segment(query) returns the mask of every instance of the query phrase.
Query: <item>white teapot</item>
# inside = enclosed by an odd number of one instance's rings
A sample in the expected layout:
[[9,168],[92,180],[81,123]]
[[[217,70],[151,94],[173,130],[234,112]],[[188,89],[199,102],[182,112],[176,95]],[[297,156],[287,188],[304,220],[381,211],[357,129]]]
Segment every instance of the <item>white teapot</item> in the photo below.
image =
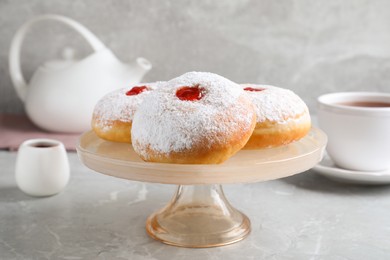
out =
[[[94,107],[98,100],[107,93],[116,89],[139,83],[146,72],[150,70],[152,66],[150,62],[143,58],[137,58],[133,64],[125,64],[118,60],[113,53],[86,28],[72,19],[57,15],[42,15],[26,22],[17,32],[12,41],[9,58],[10,73],[12,81],[18,95],[25,104],[25,109],[28,116],[37,126],[49,131],[71,133],[78,133],[90,129],[90,123]],[[70,26],[81,34],[89,43],[94,51],[91,55],[80,60],[73,60],[72,52],[68,47],[63,54],[65,60],[48,61],[35,72],[27,86],[22,74],[20,64],[20,50],[25,34],[33,24],[43,20],[55,20]]]

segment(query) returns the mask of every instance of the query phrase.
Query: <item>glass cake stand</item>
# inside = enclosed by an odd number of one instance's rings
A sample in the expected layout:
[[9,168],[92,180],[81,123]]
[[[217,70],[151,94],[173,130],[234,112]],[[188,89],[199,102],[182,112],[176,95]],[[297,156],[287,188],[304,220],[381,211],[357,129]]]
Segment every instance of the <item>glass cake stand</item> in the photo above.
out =
[[168,205],[153,214],[147,219],[146,226],[147,233],[153,238],[164,243],[177,246],[199,248],[221,246],[237,242],[245,238],[250,232],[250,222],[248,217],[230,205],[224,195],[221,184],[258,182],[271,180],[289,176],[302,172],[311,168],[321,160],[326,146],[327,137],[320,129],[312,128],[309,134],[301,140],[282,147],[258,150],[242,150],[221,165],[194,165],[151,163],[142,161],[129,144],[104,141],[95,135],[93,131],[86,132],[80,138],[77,148],[78,156],[84,164],[91,169],[104,174],[125,179],[138,181],[171,184],[177,184],[178,188]]

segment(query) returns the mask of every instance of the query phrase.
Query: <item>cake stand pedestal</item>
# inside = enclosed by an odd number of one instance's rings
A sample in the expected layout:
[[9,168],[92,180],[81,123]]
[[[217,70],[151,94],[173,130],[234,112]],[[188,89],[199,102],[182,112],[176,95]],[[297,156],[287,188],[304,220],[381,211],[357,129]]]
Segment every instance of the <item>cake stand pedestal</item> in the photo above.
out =
[[98,172],[120,178],[139,181],[172,184],[178,184],[177,191],[170,202],[163,208],[150,216],[146,223],[146,231],[153,238],[164,243],[177,246],[199,248],[220,246],[230,244],[244,239],[250,232],[250,222],[247,216],[232,207],[225,197],[221,184],[234,183],[245,183],[271,180],[289,176],[308,170],[322,159],[327,140],[326,136],[320,129],[312,128],[309,134],[301,140],[288,145],[276,148],[257,150],[242,150],[221,165],[193,165],[150,163],[142,161],[129,144],[109,142],[100,139],[91,131],[84,133],[80,138],[77,151],[82,162],[88,167]]
[[179,185],[173,198],[169,204],[159,211],[153,214],[147,219],[146,228],[149,235],[159,241],[172,245],[190,247],[209,247],[225,245],[239,241],[246,237],[250,232],[250,221],[244,214],[232,207],[226,199],[223,192],[221,185]]

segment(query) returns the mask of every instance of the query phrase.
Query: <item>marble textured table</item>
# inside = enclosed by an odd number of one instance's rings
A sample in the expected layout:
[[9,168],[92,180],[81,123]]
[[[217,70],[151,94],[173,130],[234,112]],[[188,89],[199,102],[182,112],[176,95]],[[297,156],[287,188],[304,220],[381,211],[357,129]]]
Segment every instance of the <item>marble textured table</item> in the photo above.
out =
[[16,186],[14,178],[16,152],[0,151],[0,259],[170,259],[333,259],[390,259],[390,186],[358,186],[337,183],[326,179],[310,171],[287,178],[261,183],[224,185],[225,194],[231,203],[238,209],[248,215],[252,223],[252,232],[247,239],[235,244],[223,247],[204,249],[191,249],[169,246],[155,241],[147,236],[144,227],[146,218],[154,211],[164,206],[174,193],[176,186],[170,185],[141,183],[114,178],[94,172],[83,165],[75,153],[68,153],[71,169],[71,179],[66,189],[58,195],[44,198],[33,198],[22,193]]

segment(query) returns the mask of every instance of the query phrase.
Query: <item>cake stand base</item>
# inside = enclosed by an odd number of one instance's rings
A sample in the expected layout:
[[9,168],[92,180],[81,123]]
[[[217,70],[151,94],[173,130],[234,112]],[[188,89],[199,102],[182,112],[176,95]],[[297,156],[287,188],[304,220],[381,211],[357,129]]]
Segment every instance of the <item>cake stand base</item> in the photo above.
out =
[[198,248],[222,246],[242,240],[250,233],[250,222],[248,218],[229,204],[222,191],[221,184],[248,183],[273,180],[293,175],[308,170],[322,160],[327,140],[326,136],[320,129],[312,128],[309,134],[300,140],[284,146],[269,149],[249,150],[241,150],[224,163],[217,165],[192,165],[143,162],[130,145],[126,143],[109,142],[99,138],[93,131],[86,132],[80,138],[77,150],[80,158],[84,164],[95,171],[119,178],[137,181],[179,185],[176,193],[168,205],[148,218],[146,225],[147,233],[152,237],[164,243],[177,246]]
[[245,238],[250,232],[250,221],[246,216],[231,206],[225,197],[221,185],[216,184],[214,185],[179,185],[175,194],[169,204],[157,212],[153,214],[147,219],[146,228],[148,234],[153,238],[164,243],[171,245],[184,247],[201,248],[221,246],[237,242]]

